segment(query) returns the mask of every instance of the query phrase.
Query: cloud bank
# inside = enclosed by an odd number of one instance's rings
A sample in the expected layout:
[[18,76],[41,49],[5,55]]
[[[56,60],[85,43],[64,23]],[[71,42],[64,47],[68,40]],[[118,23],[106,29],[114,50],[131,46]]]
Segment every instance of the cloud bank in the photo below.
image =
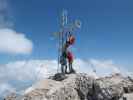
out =
[[[55,74],[57,71],[57,61],[55,60],[30,60],[28,61],[21,61],[11,62],[7,64],[3,65],[0,65],[0,88],[1,86],[2,90],[0,90],[0,95],[6,94],[12,91],[19,91],[20,93],[20,90],[25,88],[28,87],[35,82],[48,77],[51,75]],[[74,67],[76,71],[81,73],[82,72],[87,73],[92,76],[96,78],[103,76],[109,75],[113,73],[123,73],[127,75],[129,74],[129,72],[115,64],[112,60],[103,60],[91,59],[89,60],[75,59],[74,63]],[[93,71],[96,70],[96,72]]]
[[32,41],[27,38],[23,33],[18,33],[15,31],[11,29],[0,29],[0,52],[3,53],[7,53],[22,54],[27,54],[31,53],[33,46]]

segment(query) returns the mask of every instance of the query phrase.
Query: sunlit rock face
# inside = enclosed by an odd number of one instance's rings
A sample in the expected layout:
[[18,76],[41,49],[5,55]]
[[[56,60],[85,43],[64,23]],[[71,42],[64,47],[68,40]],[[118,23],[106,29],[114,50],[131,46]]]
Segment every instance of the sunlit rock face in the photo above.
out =
[[38,82],[34,85],[26,90],[24,94],[20,96],[15,96],[14,98],[8,97],[4,99],[6,100],[133,100],[133,79],[130,77],[123,77],[123,76],[119,74],[115,74],[107,77],[104,77],[96,79],[93,77],[83,73],[81,74],[71,74],[67,75],[57,74],[56,75],[44,80],[42,80]]

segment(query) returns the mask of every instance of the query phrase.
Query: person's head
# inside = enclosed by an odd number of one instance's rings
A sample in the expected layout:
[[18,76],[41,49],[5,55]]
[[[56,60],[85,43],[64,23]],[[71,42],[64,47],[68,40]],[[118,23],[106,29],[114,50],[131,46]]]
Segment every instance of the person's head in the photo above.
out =
[[71,35],[69,38],[69,42],[71,45],[75,43],[75,37]]

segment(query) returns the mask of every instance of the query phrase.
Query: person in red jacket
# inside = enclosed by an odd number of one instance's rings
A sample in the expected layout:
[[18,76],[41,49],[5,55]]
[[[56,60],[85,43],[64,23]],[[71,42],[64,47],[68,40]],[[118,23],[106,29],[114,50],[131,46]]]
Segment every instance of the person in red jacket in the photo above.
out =
[[72,64],[73,64],[73,57],[74,59],[72,52],[68,51],[67,53],[67,57],[69,65],[69,72],[71,73],[75,73],[75,69],[74,71]]

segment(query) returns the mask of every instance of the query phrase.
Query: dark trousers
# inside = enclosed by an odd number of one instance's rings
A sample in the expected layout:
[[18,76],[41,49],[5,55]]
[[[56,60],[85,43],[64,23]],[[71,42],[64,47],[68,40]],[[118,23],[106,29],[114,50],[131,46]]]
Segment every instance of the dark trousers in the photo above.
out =
[[61,72],[64,74],[68,73],[67,72],[67,65],[61,65]]
[[75,73],[75,70],[73,68],[72,63],[69,62],[69,73]]

